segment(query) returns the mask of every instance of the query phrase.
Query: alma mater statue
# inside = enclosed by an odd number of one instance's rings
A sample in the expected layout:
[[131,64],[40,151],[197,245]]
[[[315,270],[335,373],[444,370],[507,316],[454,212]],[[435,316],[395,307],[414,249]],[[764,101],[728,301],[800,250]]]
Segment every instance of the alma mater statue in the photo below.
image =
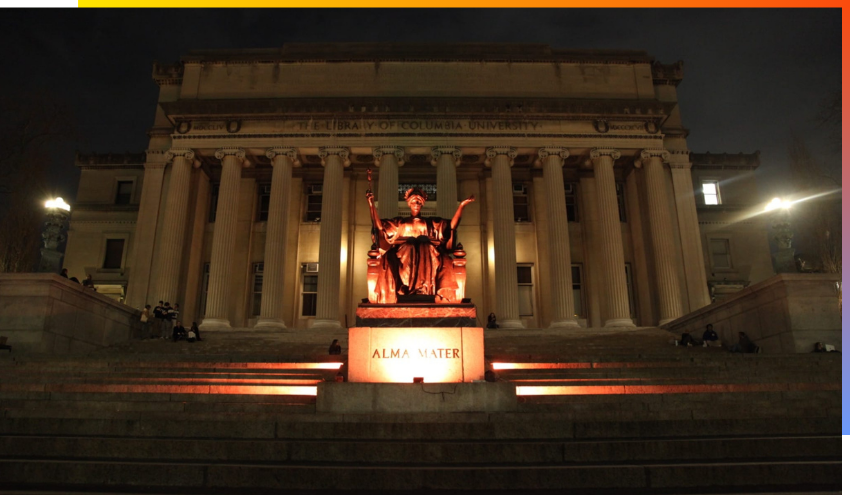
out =
[[388,219],[380,219],[374,205],[374,197],[370,189],[366,194],[373,225],[373,246],[369,254],[368,267],[369,302],[375,304],[396,304],[400,296],[433,296],[434,303],[461,303],[465,287],[465,253],[457,238],[456,228],[460,222],[463,208],[474,200],[474,195],[462,201],[451,220],[435,217],[421,217],[420,213],[428,195],[418,188],[410,188],[404,196],[411,210],[411,216]]

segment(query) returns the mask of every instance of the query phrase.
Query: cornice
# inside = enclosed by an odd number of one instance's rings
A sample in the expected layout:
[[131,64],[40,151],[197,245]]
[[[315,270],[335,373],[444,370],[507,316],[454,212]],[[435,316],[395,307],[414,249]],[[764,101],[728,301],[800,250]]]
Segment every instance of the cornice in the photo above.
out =
[[672,64],[663,64],[657,61],[652,64],[653,85],[667,85],[678,86],[683,78],[683,61],[680,60]]
[[85,169],[96,168],[100,169],[119,168],[141,168],[146,160],[146,153],[132,153],[128,152],[120,154],[108,153],[82,153],[78,151],[75,154],[75,166]]
[[184,69],[183,64],[179,62],[168,64],[164,64],[154,61],[152,71],[152,78],[159,86],[172,85],[178,85],[182,83],[183,73]]
[[712,170],[725,169],[735,169],[754,170],[760,166],[760,151],[748,154],[740,153],[736,154],[722,153],[691,153],[691,159],[694,169]]

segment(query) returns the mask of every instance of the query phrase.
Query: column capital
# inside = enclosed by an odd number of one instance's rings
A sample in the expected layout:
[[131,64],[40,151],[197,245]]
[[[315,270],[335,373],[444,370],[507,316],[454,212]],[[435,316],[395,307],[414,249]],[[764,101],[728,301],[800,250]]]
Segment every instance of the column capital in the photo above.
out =
[[146,168],[151,167],[151,168],[164,167],[169,160],[170,160],[167,156],[167,151],[161,150],[153,150],[149,149],[145,151],[146,155],[146,161],[145,166]]
[[660,158],[662,162],[668,162],[670,159],[670,152],[662,148],[655,149],[645,149],[641,151],[640,158],[643,163],[650,159],[656,157]]
[[302,165],[298,159],[297,149],[290,147],[274,147],[266,150],[265,154],[271,161],[272,167],[275,164],[274,159],[276,156],[281,155],[285,156],[290,159],[295,167]]
[[246,153],[243,148],[235,147],[224,147],[217,149],[214,156],[219,160],[223,160],[227,156],[235,156],[237,160],[242,162],[242,167],[247,167],[251,164],[246,158]]
[[486,154],[487,158],[485,161],[486,166],[491,167],[492,159],[499,155],[506,155],[509,159],[509,165],[513,167],[514,161],[517,155],[516,147],[502,146],[499,147],[490,147],[486,149]]
[[173,148],[168,150],[165,154],[166,160],[169,162],[173,161],[174,158],[178,157],[182,157],[189,162],[193,162],[195,157],[194,151],[190,149],[183,149]]
[[550,156],[556,156],[560,158],[561,162],[561,166],[564,166],[564,161],[570,156],[569,149],[562,147],[543,147],[538,150],[538,160],[535,161],[535,165],[541,165],[543,160],[544,160]]
[[621,157],[621,153],[619,150],[612,148],[593,148],[590,153],[591,160],[595,161],[604,156],[610,156],[612,160],[616,160]]
[[460,166],[462,154],[460,148],[456,147],[433,147],[431,151],[432,156],[431,165],[436,166],[440,157],[445,154],[449,154],[453,156],[454,160],[456,166]]
[[326,158],[331,155],[337,155],[341,157],[343,161],[343,165],[347,167],[350,163],[349,156],[350,152],[349,148],[345,147],[320,147],[318,156],[321,158],[321,163],[324,167],[326,163]]
[[375,165],[379,167],[381,160],[382,156],[386,154],[391,154],[396,157],[398,166],[403,166],[405,162],[404,161],[404,149],[400,147],[392,146],[387,146],[383,147],[373,147],[373,155],[375,158]]

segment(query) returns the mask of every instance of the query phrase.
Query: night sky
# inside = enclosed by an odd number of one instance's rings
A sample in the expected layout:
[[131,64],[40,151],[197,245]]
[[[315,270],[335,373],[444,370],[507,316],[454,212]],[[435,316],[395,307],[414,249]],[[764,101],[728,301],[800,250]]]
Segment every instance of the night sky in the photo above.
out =
[[785,146],[792,131],[801,134],[824,161],[840,167],[838,148],[824,137],[829,133],[815,121],[822,100],[841,88],[841,10],[338,10],[4,10],[0,15],[0,38],[4,47],[2,92],[13,95],[21,91],[43,91],[69,103],[74,111],[79,141],[57,148],[49,166],[50,192],[74,200],[79,174],[74,164],[74,150],[103,153],[146,150],[148,139],[146,133],[153,121],[158,88],[151,78],[152,61],[173,62],[192,49],[279,47],[288,42],[384,42],[484,42],[545,43],[557,48],[644,50],[665,64],[684,60],[685,78],[678,88],[684,124],[691,131],[688,142],[692,152],[762,152],[761,193],[763,199],[784,192],[788,170]]

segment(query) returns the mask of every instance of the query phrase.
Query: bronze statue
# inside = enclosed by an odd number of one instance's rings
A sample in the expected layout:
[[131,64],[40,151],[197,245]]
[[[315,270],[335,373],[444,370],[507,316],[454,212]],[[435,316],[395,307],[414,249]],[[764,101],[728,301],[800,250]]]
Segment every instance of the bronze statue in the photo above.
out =
[[373,245],[368,263],[369,302],[380,304],[390,304],[398,302],[398,297],[416,295],[433,296],[434,303],[461,303],[465,287],[465,253],[457,238],[456,228],[460,222],[463,208],[474,200],[474,195],[462,201],[451,220],[434,217],[421,218],[420,213],[428,195],[418,188],[410,188],[404,196],[411,210],[411,216],[388,219],[380,219],[374,205],[374,197],[370,187],[366,194],[373,225]]

